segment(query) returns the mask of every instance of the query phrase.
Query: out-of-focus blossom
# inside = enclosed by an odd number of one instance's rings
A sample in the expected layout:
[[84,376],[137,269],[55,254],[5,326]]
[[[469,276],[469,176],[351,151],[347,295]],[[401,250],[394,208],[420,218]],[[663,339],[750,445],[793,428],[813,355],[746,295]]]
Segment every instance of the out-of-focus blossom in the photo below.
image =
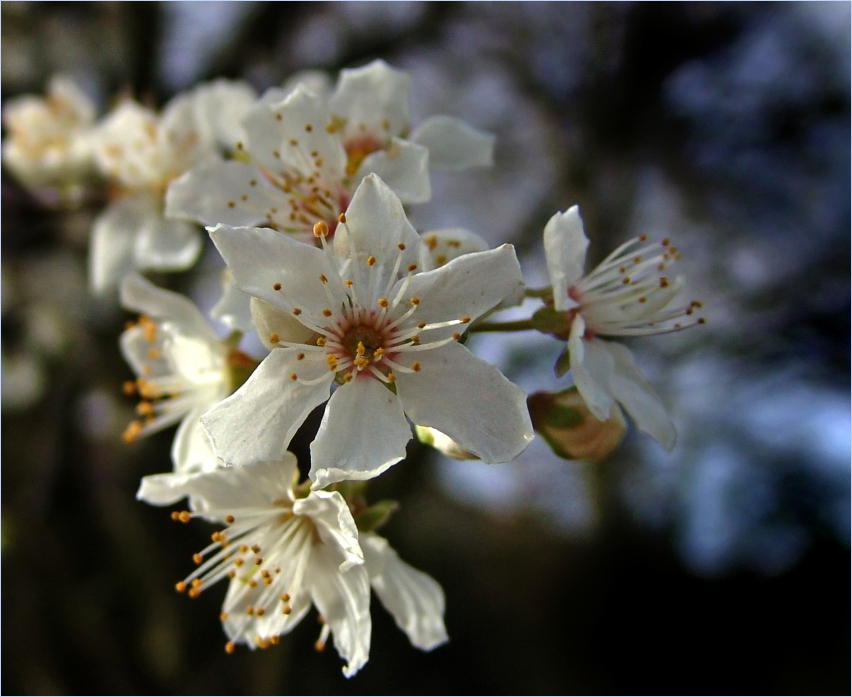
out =
[[665,269],[679,257],[677,251],[666,239],[659,243],[648,243],[645,236],[632,239],[619,247],[589,274],[583,275],[588,240],[584,233],[578,207],[574,206],[565,213],[556,213],[545,226],[544,237],[545,254],[553,292],[553,310],[559,315],[548,317],[549,331],[568,340],[570,368],[575,385],[594,416],[601,421],[608,421],[616,401],[625,408],[640,429],[648,433],[670,451],[674,447],[676,436],[675,430],[660,399],[636,365],[629,350],[620,343],[601,340],[598,336],[635,336],[675,331],[704,321],[693,316],[700,303],[671,306],[683,285],[683,276],[678,276],[671,280],[665,275]]
[[217,160],[220,152],[234,146],[241,136],[240,118],[253,101],[254,93],[246,84],[218,81],[177,96],[159,114],[131,100],[123,101],[98,127],[94,139],[95,157],[101,170],[115,188],[117,197],[95,221],[90,252],[90,286],[96,294],[108,291],[132,270],[178,271],[188,268],[195,262],[201,249],[201,237],[195,225],[182,220],[168,220],[163,217],[163,196],[170,182],[193,166],[205,161]]
[[[350,678],[368,661],[371,630],[370,603],[370,580],[359,540],[359,534],[347,503],[338,492],[312,491],[296,486],[298,475],[295,456],[288,452],[281,461],[256,463],[253,467],[225,468],[201,474],[173,488],[176,496],[190,496],[196,516],[228,525],[213,536],[214,542],[194,558],[200,567],[176,585],[178,590],[194,597],[225,577],[231,579],[220,617],[229,640],[225,650],[232,653],[236,642],[263,649],[278,642],[280,636],[291,631],[315,604],[324,622],[316,647],[321,650],[331,633],[338,652],[347,664],[343,671]],[[174,513],[175,520],[190,520],[190,512]],[[418,638],[430,636],[427,629],[412,629]],[[393,561],[389,577],[395,580]],[[418,599],[428,596],[420,592]]]
[[141,400],[136,410],[141,419],[131,422],[123,436],[126,442],[180,422],[172,449],[174,473],[145,479],[139,497],[153,503],[169,503],[178,499],[169,488],[195,474],[218,466],[199,423],[201,415],[232,392],[254,366],[254,362],[226,341],[220,341],[196,306],[182,295],[158,288],[137,274],[132,274],[124,279],[121,289],[121,302],[128,309],[142,313],[139,321],[122,334],[120,342],[122,353],[138,377],[136,381],[126,383],[125,390],[128,394],[138,393]]
[[68,76],[56,75],[50,81],[46,98],[29,95],[10,100],[3,106],[2,119],[8,134],[2,145],[3,162],[23,185],[38,195],[49,189],[56,190],[63,200],[73,201],[79,198],[85,187],[95,176],[92,142],[92,133],[96,112],[96,104]]
[[328,404],[317,438],[311,445],[314,486],[321,488],[334,481],[373,478],[403,458],[411,433],[406,414],[416,423],[437,428],[487,462],[508,462],[524,449],[533,436],[523,392],[493,367],[474,356],[458,342],[462,329],[523,283],[512,246],[465,255],[438,269],[419,273],[428,257],[419,236],[407,221],[400,200],[376,175],[370,175],[360,184],[334,242],[337,254],[326,241],[327,228],[316,226],[324,249],[304,245],[268,229],[218,227],[210,232],[240,288],[256,298],[256,321],[261,338],[273,350],[242,388],[207,414],[203,421],[218,457],[232,465],[279,458],[310,411],[327,399],[332,382],[338,385]]

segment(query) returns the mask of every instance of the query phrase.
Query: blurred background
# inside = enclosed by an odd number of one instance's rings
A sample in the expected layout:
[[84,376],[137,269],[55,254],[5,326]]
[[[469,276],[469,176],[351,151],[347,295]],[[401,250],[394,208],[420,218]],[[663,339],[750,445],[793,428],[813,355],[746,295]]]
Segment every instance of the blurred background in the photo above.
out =
[[[671,456],[633,428],[616,452],[600,464],[560,461],[540,439],[509,466],[450,461],[413,442],[408,459],[371,484],[370,498],[398,498],[402,508],[382,531],[404,559],[435,577],[445,587],[450,643],[427,655],[415,650],[376,601],[370,662],[353,680],[343,679],[336,651],[313,652],[319,627],[310,616],[275,648],[226,656],[218,615],[224,584],[191,601],[173,592],[212,530],[201,521],[176,527],[166,511],[134,501],[140,476],[169,470],[172,429],[127,447],[119,438],[135,406],[120,390],[131,376],[116,343],[128,315],[109,300],[93,301],[85,288],[89,226],[103,203],[68,211],[46,210],[4,171],[2,191],[2,692],[10,694],[409,694],[664,694],[849,694],[850,682],[850,4],[838,3],[148,3],[2,3],[2,98],[43,92],[53,72],[71,73],[105,112],[123,92],[159,107],[183,88],[220,76],[245,79],[261,91],[308,67],[334,72],[379,58],[412,73],[412,123],[434,113],[451,114],[498,135],[494,169],[433,177],[433,201],[410,209],[417,230],[464,225],[490,241],[515,243],[530,286],[547,284],[540,235],[549,216],[579,202],[594,264],[632,235],[668,236],[680,250],[689,296],[704,301],[707,326],[629,343],[673,415],[680,441]],[[562,347],[548,337],[527,333],[475,339],[470,346],[528,391],[562,389],[551,369]],[[155,277],[155,282],[191,294],[206,309],[214,304],[222,265],[211,245],[193,272]],[[292,447],[303,457],[318,420],[316,413]]]

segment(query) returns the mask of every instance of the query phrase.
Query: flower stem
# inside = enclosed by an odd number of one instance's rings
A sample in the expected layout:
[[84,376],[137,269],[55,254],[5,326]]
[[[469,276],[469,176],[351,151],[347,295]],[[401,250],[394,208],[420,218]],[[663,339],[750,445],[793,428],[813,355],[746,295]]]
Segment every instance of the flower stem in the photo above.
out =
[[524,292],[526,297],[544,298],[553,293],[552,288],[548,287],[546,288],[538,289],[526,288]]
[[522,320],[503,322],[487,322],[472,326],[469,331],[472,333],[477,332],[508,332],[532,330],[534,327],[531,319]]

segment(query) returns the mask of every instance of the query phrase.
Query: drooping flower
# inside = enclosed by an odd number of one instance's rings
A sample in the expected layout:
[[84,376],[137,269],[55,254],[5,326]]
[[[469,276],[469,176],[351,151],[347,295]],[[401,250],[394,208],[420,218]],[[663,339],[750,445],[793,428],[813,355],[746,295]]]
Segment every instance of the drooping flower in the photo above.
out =
[[324,249],[298,243],[269,229],[217,227],[210,233],[240,288],[254,297],[255,319],[260,337],[272,350],[242,388],[205,415],[203,422],[218,457],[227,464],[243,464],[279,458],[310,411],[327,399],[332,384],[337,384],[311,448],[313,486],[321,488],[334,481],[373,478],[403,458],[411,432],[405,416],[418,424],[437,428],[488,463],[509,461],[522,451],[534,436],[522,392],[493,367],[474,356],[458,342],[466,326],[523,283],[514,249],[508,244],[494,250],[464,255],[438,269],[421,272],[428,258],[419,236],[407,221],[399,199],[376,175],[369,175],[359,187],[334,239],[335,253],[326,241],[327,229],[320,222],[316,228]]
[[694,317],[695,308],[702,306],[696,301],[687,305],[673,304],[683,285],[683,276],[668,277],[664,271],[678,258],[677,250],[666,240],[651,244],[644,235],[630,240],[619,247],[591,272],[583,276],[586,251],[588,245],[577,205],[563,213],[558,213],[549,220],[544,231],[544,249],[553,292],[553,308],[563,314],[572,376],[578,390],[594,416],[601,421],[608,420],[615,401],[623,406],[640,429],[648,433],[670,451],[675,445],[675,430],[660,399],[635,363],[629,350],[620,343],[602,340],[601,336],[636,336],[669,332],[704,322],[702,318]]
[[247,468],[224,468],[202,474],[172,488],[177,497],[189,496],[195,512],[173,512],[173,519],[187,521],[193,516],[227,524],[224,529],[213,534],[213,543],[193,557],[199,567],[175,587],[193,598],[222,579],[231,579],[220,617],[229,640],[225,647],[230,654],[239,642],[253,649],[277,644],[280,636],[291,631],[310,610],[312,603],[319,611],[323,625],[316,647],[322,649],[331,633],[337,651],[347,664],[342,671],[350,678],[368,661],[371,629],[370,604],[370,581],[355,522],[343,497],[337,492],[296,490],[298,475],[295,456],[287,452],[282,461],[258,463]]
[[173,477],[180,481],[192,474],[220,466],[212,454],[199,422],[202,414],[234,391],[254,364],[252,360],[227,342],[219,340],[197,307],[186,297],[157,287],[137,274],[131,274],[122,281],[121,300],[126,308],[142,314],[139,321],[122,334],[120,344],[123,355],[138,377],[136,381],[125,383],[125,393],[139,395],[140,399],[137,409],[140,419],[131,422],[123,436],[126,442],[180,422],[172,449],[174,473],[170,475],[157,475],[148,482],[144,499],[154,503],[168,503],[174,501],[167,487]]
[[95,172],[91,135],[96,113],[95,103],[68,76],[56,75],[50,81],[46,98],[29,95],[10,100],[3,106],[3,122],[9,137],[3,141],[2,150],[3,162],[26,188],[40,194],[46,189],[56,189],[63,198],[73,200],[79,197],[85,184],[92,179]]
[[201,249],[201,238],[195,224],[163,218],[164,194],[171,181],[199,162],[218,159],[220,151],[236,139],[234,132],[240,128],[237,118],[253,103],[253,92],[244,84],[216,82],[176,96],[159,114],[131,100],[125,100],[99,125],[92,139],[97,164],[119,195],[95,221],[90,252],[90,284],[94,292],[102,293],[110,289],[126,274],[135,269],[144,270],[173,271],[186,269],[194,263]]

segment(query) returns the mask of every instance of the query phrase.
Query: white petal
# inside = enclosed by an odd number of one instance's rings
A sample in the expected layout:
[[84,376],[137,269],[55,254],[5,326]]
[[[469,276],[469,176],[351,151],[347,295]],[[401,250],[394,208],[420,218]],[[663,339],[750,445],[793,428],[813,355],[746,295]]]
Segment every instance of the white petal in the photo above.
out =
[[554,293],[554,308],[560,311],[574,307],[578,304],[568,297],[568,289],[582,278],[587,247],[589,242],[584,233],[583,226],[576,204],[564,213],[557,213],[548,221],[544,231],[544,245],[547,267]]
[[[495,306],[505,297],[523,286],[523,278],[513,245],[504,244],[497,249],[463,255],[432,271],[413,275],[405,296],[419,298],[420,302],[412,320],[430,322],[439,322],[470,317],[472,321]],[[429,330],[422,339],[434,340],[457,331],[463,332],[467,325],[460,325],[441,330]],[[398,292],[396,287],[391,294]]]
[[159,271],[175,271],[184,270],[192,266],[197,259],[202,248],[202,238],[197,225],[183,221],[165,219],[160,211],[151,213],[144,221],[135,240],[134,249],[134,262],[137,268]]
[[325,545],[314,546],[305,576],[305,582],[309,587],[314,603],[331,629],[335,648],[348,665],[342,671],[347,678],[353,675],[368,661],[370,645],[371,621],[369,609],[370,589],[368,573],[363,564],[353,566],[344,571],[339,570],[339,552]]
[[405,632],[415,647],[428,651],[449,640],[443,620],[445,606],[444,594],[440,585],[433,578],[402,561],[385,539],[372,533],[363,533],[360,538],[372,587],[386,609],[390,612],[399,628]]
[[377,174],[397,195],[403,203],[412,204],[428,202],[432,196],[429,177],[429,152],[425,147],[395,137],[386,149],[371,153],[361,163],[355,176],[355,182],[371,173]]
[[234,281],[231,273],[225,269],[222,296],[210,312],[211,317],[222,322],[232,329],[247,333],[254,330],[254,326],[250,306],[251,296],[240,290]]
[[573,321],[568,342],[572,378],[580,394],[590,410],[599,421],[606,421],[609,417],[614,400],[610,388],[610,382],[614,369],[614,359],[606,347],[606,343],[598,339],[584,340],[585,326],[582,316],[578,314]]
[[196,121],[210,135],[206,137],[230,151],[235,150],[237,142],[244,140],[245,136],[241,121],[247,111],[257,101],[257,93],[251,85],[244,81],[218,80],[200,85],[194,91],[194,106],[196,113]]
[[[296,431],[313,409],[327,399],[333,374],[329,372],[324,361],[317,362],[306,359],[297,361],[297,350],[278,348],[269,354],[239,390],[205,414],[201,421],[210,438],[215,455],[226,464],[243,465],[281,458]],[[290,374],[296,374],[307,380],[321,376],[325,370],[328,379],[313,385],[305,385],[290,379]]]
[[287,313],[272,305],[251,296],[250,308],[252,320],[261,341],[266,348],[272,350],[275,346],[270,340],[272,334],[277,334],[280,341],[299,343],[306,343],[313,336],[313,332],[298,321],[291,313]]
[[615,371],[611,380],[612,391],[615,397],[624,407],[639,429],[651,435],[669,452],[673,450],[676,440],[676,431],[659,397],[649,382],[636,365],[630,352],[626,347],[615,342],[601,342],[606,344],[614,359]]
[[175,473],[188,473],[199,472],[213,469],[219,466],[208,440],[207,436],[200,423],[200,418],[210,405],[204,405],[203,407],[192,411],[185,417],[178,428],[172,445],[171,456]]
[[171,505],[188,496],[192,488],[190,482],[202,473],[196,472],[191,473],[170,473],[151,475],[143,477],[135,498],[151,505],[162,506]]
[[445,229],[427,231],[421,235],[424,243],[428,248],[433,261],[433,267],[437,268],[458,257],[468,253],[485,251],[489,249],[488,243],[480,236],[468,230],[461,228],[449,228]]
[[311,69],[299,71],[293,74],[285,81],[280,89],[284,94],[276,101],[280,101],[301,85],[308,91],[320,97],[328,99],[333,89],[333,84],[331,79],[325,71]]
[[[328,307],[329,302],[319,280],[321,273],[331,279],[335,272],[331,269],[327,255],[320,249],[295,241],[283,234],[267,228],[230,227],[223,224],[209,231],[210,235],[228,266],[237,284],[243,291],[288,311],[295,307],[308,310],[315,316],[320,316],[323,309]],[[280,284],[280,290],[274,290],[275,284]]]
[[186,297],[178,293],[159,288],[136,273],[126,276],[121,285],[121,303],[126,309],[140,313],[157,320],[168,320],[177,331],[187,335],[205,339],[212,344],[219,343],[216,335],[194,303]]
[[258,168],[244,162],[211,160],[193,168],[171,183],[166,193],[166,217],[195,220],[205,225],[216,225],[220,223],[236,226],[252,226],[268,220],[272,208],[285,208],[287,199],[285,194],[271,185]]
[[346,134],[356,134],[364,130],[376,136],[394,137],[402,135],[408,126],[408,102],[411,77],[406,73],[393,69],[383,61],[377,60],[362,68],[342,70],[336,91],[329,100],[329,110],[336,116],[346,119]]
[[429,166],[432,171],[441,171],[458,172],[473,167],[489,166],[493,164],[494,135],[477,130],[461,120],[450,116],[438,115],[426,119],[411,133],[410,140],[426,147],[429,152]]
[[296,457],[291,453],[285,452],[282,458],[277,460],[259,462],[249,467],[222,467],[198,474],[188,479],[182,490],[197,503],[196,510],[203,514],[207,511],[215,512],[209,519],[222,520],[230,512],[240,508],[267,507],[273,502],[280,499],[292,500],[291,489],[297,469]]
[[[346,162],[346,154],[338,134],[331,134],[326,130],[332,121],[324,100],[299,85],[282,103],[271,105],[262,103],[251,109],[243,120],[248,136],[248,152],[266,169],[276,175],[294,170],[307,175],[317,170],[332,179],[342,177]],[[322,166],[317,168],[314,163],[317,158],[322,160]]]
[[368,175],[359,185],[346,212],[348,235],[335,234],[335,251],[342,257],[348,257],[354,248],[355,257],[365,270],[366,259],[373,255],[378,262],[370,270],[372,277],[377,279],[377,286],[383,290],[399,254],[398,244],[405,244],[400,267],[402,276],[408,264],[420,264],[422,241],[407,219],[401,202],[394,192],[376,175]]
[[144,376],[147,380],[171,374],[171,367],[163,352],[164,343],[167,337],[163,331],[157,331],[154,343],[149,341],[142,326],[136,325],[123,332],[119,341],[121,353],[127,362],[138,376]]
[[316,527],[317,532],[323,545],[333,547],[339,552],[339,569],[343,571],[355,565],[364,564],[364,557],[359,540],[359,533],[348,504],[338,491],[313,491],[305,498],[297,499],[293,505],[293,514],[310,517]]
[[136,237],[149,211],[145,198],[129,197],[112,202],[95,220],[90,244],[89,273],[90,287],[93,293],[102,294],[114,287],[122,277],[133,269],[133,253]]
[[499,370],[476,357],[462,345],[453,342],[442,347],[417,353],[417,359],[421,365],[421,371],[412,374],[396,373],[397,390],[407,416],[415,423],[436,428],[487,463],[499,463],[511,461],[533,440],[534,433],[527,409],[525,393],[501,374]]
[[327,407],[318,433],[311,446],[311,477],[314,489],[321,489],[334,482],[346,480],[365,480],[377,476],[405,457],[406,445],[413,435],[406,419],[399,398],[376,379],[366,376],[360,376],[339,387],[332,396]]

